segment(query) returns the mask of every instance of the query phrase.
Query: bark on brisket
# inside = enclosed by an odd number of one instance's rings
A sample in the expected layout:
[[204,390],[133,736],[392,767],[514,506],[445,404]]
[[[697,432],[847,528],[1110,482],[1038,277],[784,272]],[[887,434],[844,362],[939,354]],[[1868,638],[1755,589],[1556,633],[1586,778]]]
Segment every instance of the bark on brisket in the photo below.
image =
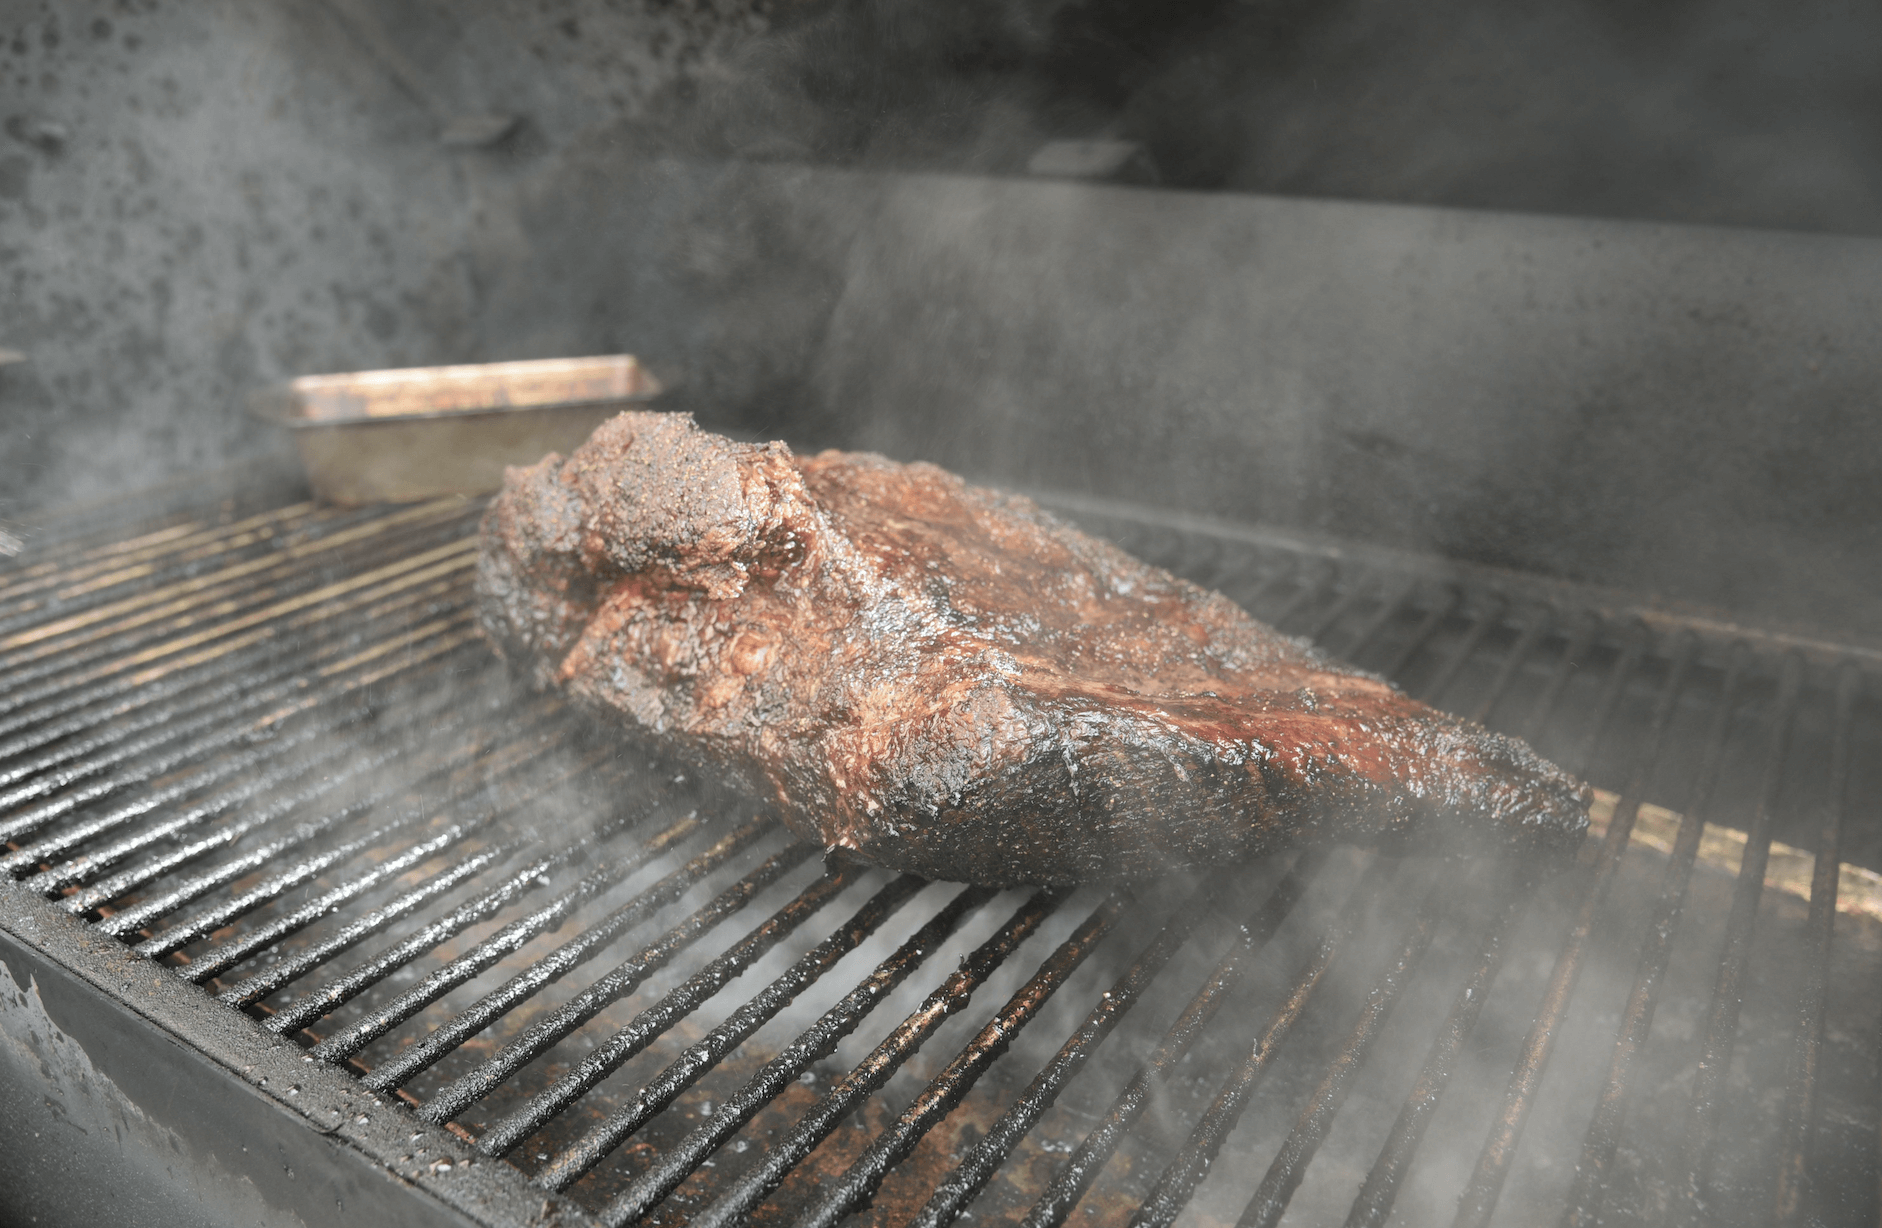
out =
[[1138,876],[1312,841],[1574,848],[1585,830],[1588,790],[1520,742],[1414,702],[1379,677],[1345,666],[1255,621],[1230,602],[1082,534],[1025,499],[974,487],[937,467],[836,452],[798,459],[781,443],[749,446],[701,432],[687,416],[629,412],[604,425],[571,456],[511,470],[484,523],[478,582],[483,628],[505,656],[593,711],[768,797],[794,831],[881,864],[938,878],[1003,884]]

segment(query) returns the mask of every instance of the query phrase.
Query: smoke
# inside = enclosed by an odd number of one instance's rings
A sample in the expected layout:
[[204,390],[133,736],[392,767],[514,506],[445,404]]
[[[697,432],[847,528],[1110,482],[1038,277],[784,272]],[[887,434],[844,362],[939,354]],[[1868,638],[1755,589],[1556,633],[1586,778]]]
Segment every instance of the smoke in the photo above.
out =
[[[1168,186],[1864,232],[1880,228],[1875,82],[1864,55],[1878,18],[1856,8],[1802,19],[1778,6],[1693,3],[1650,10],[1455,0],[1409,12],[1372,0],[1331,4],[1002,0],[942,6],[897,0],[614,6],[592,0],[482,6],[468,16],[412,2],[141,11],[98,5],[25,7],[0,29],[0,69],[11,89],[0,129],[0,250],[10,269],[0,344],[27,359],[0,372],[0,498],[16,511],[280,447],[241,407],[255,385],[315,371],[634,348],[677,365],[721,419],[786,414],[831,302],[845,287],[842,235],[830,237],[837,266],[792,268],[788,289],[750,306],[743,292],[802,253],[784,202],[708,175],[655,182],[657,158],[1022,177],[1047,142],[1104,140],[1141,148],[1140,173]],[[487,148],[440,143],[465,117],[514,119]],[[715,209],[757,219],[720,225]]]
[[1604,5],[1449,1],[1412,10],[1371,0],[1326,4],[1200,0],[1151,8],[1108,0],[1009,0],[938,7],[905,0],[855,0],[776,10],[769,30],[730,46],[651,110],[678,149],[746,157],[795,157],[860,168],[1021,174],[1042,140],[1109,137],[1142,143],[1167,186],[1863,233],[1882,229],[1881,132],[1866,117],[1879,99],[1867,56],[1882,18],[1854,9],[1800,16],[1778,4],[1691,3],[1640,10]]

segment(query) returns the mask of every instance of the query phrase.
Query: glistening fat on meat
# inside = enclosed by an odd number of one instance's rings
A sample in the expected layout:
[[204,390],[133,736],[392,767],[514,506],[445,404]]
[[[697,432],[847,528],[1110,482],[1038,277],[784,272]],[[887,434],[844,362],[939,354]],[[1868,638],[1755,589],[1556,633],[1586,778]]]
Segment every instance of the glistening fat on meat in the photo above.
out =
[[748,445],[703,432],[686,415],[622,413],[570,455],[511,470],[484,522],[478,580],[482,626],[504,656],[602,718],[764,796],[796,832],[876,863],[937,878],[999,884],[1128,878],[1311,842],[1574,849],[1587,827],[1588,789],[1518,741],[1415,702],[1390,684],[1258,623],[1227,599],[1132,558],[1014,496],[974,486],[935,466],[834,451],[799,459],[784,444]]

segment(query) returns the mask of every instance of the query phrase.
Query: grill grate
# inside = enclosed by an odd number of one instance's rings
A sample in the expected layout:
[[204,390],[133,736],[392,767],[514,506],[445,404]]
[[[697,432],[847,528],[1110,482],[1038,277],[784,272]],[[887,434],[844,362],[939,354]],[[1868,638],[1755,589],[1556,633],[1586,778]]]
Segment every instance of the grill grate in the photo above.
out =
[[122,508],[49,525],[0,574],[0,866],[15,883],[237,1011],[513,1170],[501,1180],[571,1197],[600,1223],[833,1225],[858,1210],[882,1223],[1132,1224],[1424,1223],[1868,1223],[1876,1218],[1875,1020],[1881,1015],[1882,827],[1864,820],[1882,791],[1875,652],[1642,608],[1596,590],[1087,504],[1069,508],[1094,529],[1435,702],[1525,737],[1573,770],[1623,787],[1597,809],[1605,827],[1572,872],[1329,850],[1133,888],[994,893],[828,863],[708,783],[592,736],[552,698],[514,693],[477,638],[468,601],[478,504],[454,500],[361,509],[225,504],[133,519]]

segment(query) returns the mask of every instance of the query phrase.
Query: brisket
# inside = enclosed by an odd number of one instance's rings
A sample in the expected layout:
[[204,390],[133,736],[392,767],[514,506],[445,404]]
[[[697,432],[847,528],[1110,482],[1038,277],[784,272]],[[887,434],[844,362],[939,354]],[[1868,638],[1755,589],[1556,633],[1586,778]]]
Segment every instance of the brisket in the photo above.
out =
[[1589,790],[1516,740],[1417,703],[1389,684],[1258,623],[1231,602],[1087,536],[1022,498],[972,486],[935,466],[834,451],[799,459],[784,444],[746,445],[701,431],[686,414],[623,413],[570,455],[511,470],[484,522],[478,578],[481,624],[498,650],[542,685],[561,689],[590,712],[763,796],[796,833],[879,864],[936,878],[999,884],[1133,877],[1311,842],[1345,841],[1410,849],[1575,848],[1586,829]]

